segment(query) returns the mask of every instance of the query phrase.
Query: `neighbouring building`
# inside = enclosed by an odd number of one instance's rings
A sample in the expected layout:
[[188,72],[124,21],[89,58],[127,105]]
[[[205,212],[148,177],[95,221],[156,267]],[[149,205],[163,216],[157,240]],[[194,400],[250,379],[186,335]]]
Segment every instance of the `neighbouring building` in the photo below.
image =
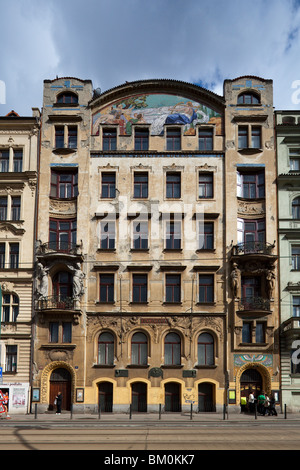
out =
[[15,111],[0,117],[0,285],[1,289],[0,354],[0,365],[2,372],[0,379],[0,390],[9,394],[9,413],[28,413],[30,402],[30,375],[31,369],[33,290],[34,268],[35,215],[36,203],[37,167],[39,132],[39,122],[40,114],[38,109],[34,108],[32,117],[19,116]]
[[281,374],[282,404],[287,406],[287,410],[293,412],[300,412],[300,355],[299,351],[300,341],[300,238],[300,111],[276,111],[277,162],[278,170],[278,214],[279,232],[280,276],[279,292],[281,311],[280,319],[281,323]]
[[228,401],[232,410],[240,409],[240,398],[248,395],[250,389],[279,392],[279,374],[276,169],[273,112],[272,81],[250,76],[224,82],[224,97],[198,86],[174,80],[145,80],[123,84],[104,92],[93,90],[91,81],[66,77],[45,81],[42,113],[36,246],[37,276],[35,301],[33,395],[41,412],[52,408],[58,390],[63,392],[63,408],[86,412],[115,411],[158,412],[160,407],[167,412],[186,410],[219,411]]

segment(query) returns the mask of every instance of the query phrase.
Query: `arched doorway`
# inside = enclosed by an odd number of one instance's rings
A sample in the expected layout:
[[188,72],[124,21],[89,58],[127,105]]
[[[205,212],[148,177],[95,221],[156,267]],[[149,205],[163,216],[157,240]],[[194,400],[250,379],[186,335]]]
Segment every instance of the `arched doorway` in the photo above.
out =
[[147,412],[147,386],[145,383],[141,382],[134,382],[136,383],[132,383],[131,387],[132,391],[132,411],[143,412]]
[[70,410],[71,400],[71,382],[72,382],[70,373],[67,369],[63,368],[58,368],[53,370],[50,379],[50,402],[49,409],[53,409],[54,400],[59,391],[62,393],[62,410]]
[[214,412],[216,411],[215,400],[215,390],[214,385],[210,383],[204,382],[205,383],[200,383],[198,386],[198,408],[199,412]]
[[180,384],[172,382],[170,382],[165,384],[165,411],[168,412],[181,412],[181,388]]
[[112,412],[113,408],[113,384],[109,382],[101,382],[98,386],[98,393],[99,391],[98,399],[101,412]]
[[261,374],[260,373],[257,369],[258,368],[247,368],[242,374],[240,380],[240,391],[241,397],[245,397],[248,399],[251,389],[255,397],[257,398],[259,394],[262,390],[263,383]]

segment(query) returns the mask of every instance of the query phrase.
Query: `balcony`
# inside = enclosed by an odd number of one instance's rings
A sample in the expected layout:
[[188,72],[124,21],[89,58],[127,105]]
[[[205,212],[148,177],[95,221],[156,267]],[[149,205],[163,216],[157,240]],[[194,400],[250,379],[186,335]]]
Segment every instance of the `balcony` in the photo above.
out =
[[300,339],[300,317],[292,317],[282,323],[281,328],[281,332],[282,336],[286,338],[287,340],[291,341]]
[[254,296],[256,297],[244,297],[240,299],[239,304],[239,310],[240,312],[251,313],[255,312],[259,313],[263,312],[265,314],[269,314],[270,312],[270,300],[266,298],[260,297]]
[[47,296],[49,297],[44,297],[38,300],[37,303],[36,307],[38,311],[47,310],[76,310],[76,301],[75,299],[70,297],[52,296]]
[[76,257],[82,260],[82,245],[78,245],[78,244],[59,241],[52,241],[54,242],[42,243],[37,247],[37,257],[55,257],[59,256],[66,257]]
[[272,244],[263,242],[256,241],[258,242],[252,242],[240,243],[232,247],[232,256],[247,255],[251,254],[250,255],[254,254],[255,255],[259,254],[263,255],[272,256],[272,252],[276,244]]

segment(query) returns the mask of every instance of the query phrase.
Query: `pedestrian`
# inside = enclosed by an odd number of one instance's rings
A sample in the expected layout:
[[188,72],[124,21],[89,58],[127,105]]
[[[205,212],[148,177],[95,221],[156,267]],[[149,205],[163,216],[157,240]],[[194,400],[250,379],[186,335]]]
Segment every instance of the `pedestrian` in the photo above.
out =
[[258,413],[262,415],[263,415],[264,409],[265,395],[263,390],[259,395],[257,399],[258,403]]
[[58,394],[55,399],[55,403],[57,407],[57,411],[56,414],[61,414],[62,399],[62,395],[61,392],[58,392]]
[[272,415],[278,416],[277,415],[276,407],[276,403],[275,399],[274,394],[272,394],[270,400],[269,412],[269,416]]
[[267,394],[265,396],[265,400],[263,406],[263,416],[267,415],[268,413],[269,415],[269,410],[270,400]]
[[248,401],[249,409],[250,413],[253,413],[254,411],[255,402],[255,398],[253,393],[251,389],[250,391],[250,395],[249,393]]
[[8,392],[5,392],[4,397],[3,405],[4,405],[6,416],[7,419],[10,419],[10,417],[8,413],[8,409],[9,397]]

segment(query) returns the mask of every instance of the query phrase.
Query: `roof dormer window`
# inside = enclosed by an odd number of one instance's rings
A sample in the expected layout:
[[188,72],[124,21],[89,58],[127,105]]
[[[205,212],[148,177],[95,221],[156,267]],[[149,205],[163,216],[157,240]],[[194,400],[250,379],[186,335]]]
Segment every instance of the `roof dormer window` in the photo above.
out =
[[238,99],[237,103],[240,104],[260,104],[260,97],[256,94],[252,92],[243,92],[245,93],[241,93],[238,97]]
[[57,103],[60,104],[78,104],[78,97],[75,93],[69,92],[61,92],[57,97]]

